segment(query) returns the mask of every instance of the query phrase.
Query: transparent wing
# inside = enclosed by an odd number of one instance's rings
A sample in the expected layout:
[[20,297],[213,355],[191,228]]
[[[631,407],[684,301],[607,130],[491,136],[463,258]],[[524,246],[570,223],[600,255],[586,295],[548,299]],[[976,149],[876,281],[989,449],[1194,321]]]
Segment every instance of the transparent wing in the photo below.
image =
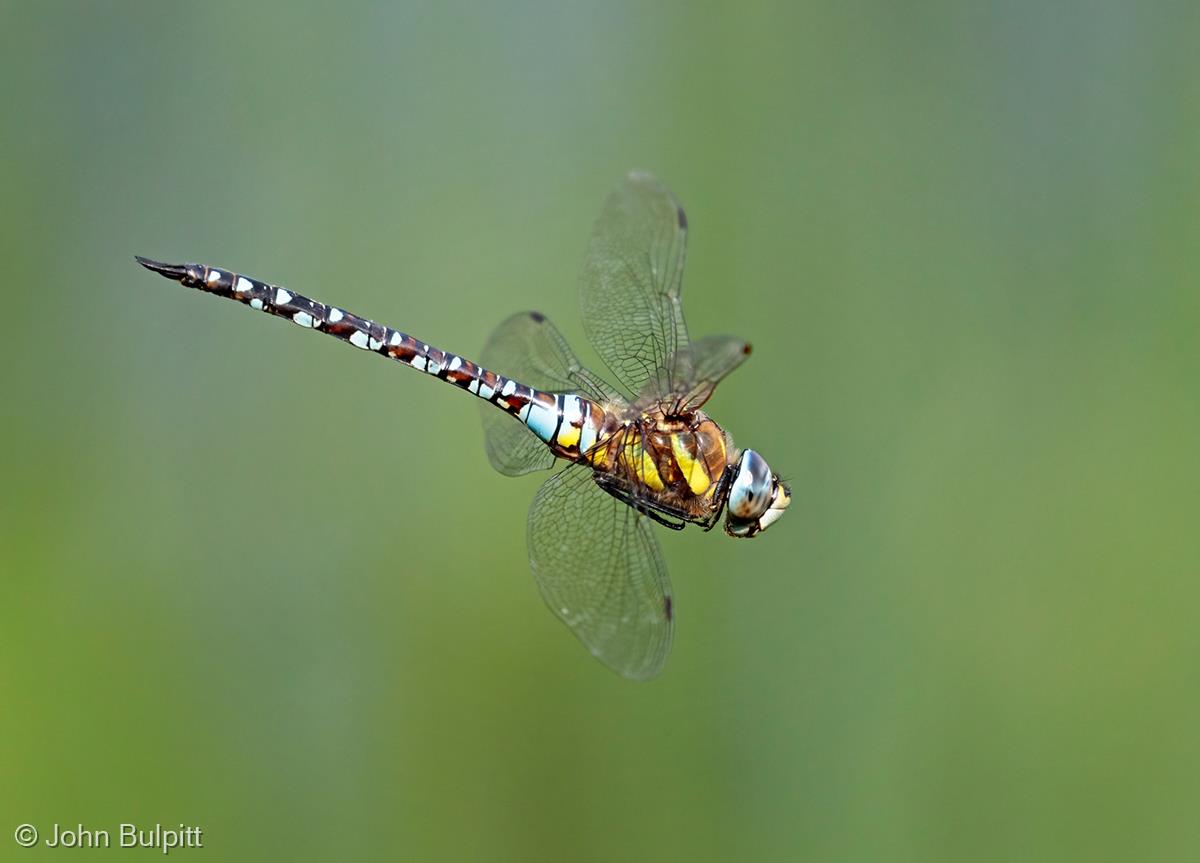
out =
[[681,305],[682,277],[686,253],[687,220],[681,205],[662,183],[647,173],[632,172],[607,199],[595,225],[584,268],[581,289],[581,311],[587,336],[618,382],[632,395],[644,392],[648,381],[661,393],[673,391],[674,383],[668,360],[689,343]]
[[601,401],[617,394],[612,386],[584,367],[557,329],[545,315],[533,311],[514,314],[497,326],[488,339],[480,358],[483,366],[535,388],[559,392],[576,392]]
[[[494,330],[480,355],[480,363],[486,368],[538,389],[559,392],[576,392],[598,400],[609,400],[617,396],[614,389],[583,366],[549,319],[537,312],[522,312],[509,317]],[[555,459],[545,444],[520,422],[489,404],[481,404],[485,436],[485,447],[491,464],[503,474],[514,476],[552,467]]]
[[644,395],[669,401],[668,411],[677,414],[686,410],[696,410],[710,398],[718,383],[744,361],[751,352],[751,345],[741,338],[730,336],[714,336],[698,340],[678,351],[668,361],[674,389],[663,391],[653,379]]
[[493,468],[506,476],[518,476],[552,467],[556,459],[546,444],[535,436],[520,422],[491,405],[486,404],[482,406],[485,451]]
[[528,540],[533,574],[546,603],[598,659],[625,677],[644,680],[659,674],[671,647],[673,624],[670,584],[664,561],[647,519],[597,486],[588,467],[572,465],[545,481],[531,507],[528,524]]

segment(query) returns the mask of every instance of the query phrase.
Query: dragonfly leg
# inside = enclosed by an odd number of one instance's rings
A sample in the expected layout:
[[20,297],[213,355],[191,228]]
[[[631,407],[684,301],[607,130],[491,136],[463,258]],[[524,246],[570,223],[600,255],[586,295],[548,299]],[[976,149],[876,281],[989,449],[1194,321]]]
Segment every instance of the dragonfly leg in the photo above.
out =
[[673,522],[664,517],[653,509],[635,503],[631,503],[627,500],[636,510],[662,525],[674,530],[683,530],[686,525],[682,523]]
[[618,500],[634,509],[638,512],[667,527],[674,530],[683,530],[687,523],[677,523],[666,518],[661,513],[666,512],[677,517],[682,517],[671,511],[650,505],[644,501],[637,499],[607,478],[597,475],[595,479],[600,488]]
[[728,497],[728,489],[734,474],[733,465],[727,465],[718,481],[717,489],[714,493],[714,498],[718,501],[718,505],[712,514],[703,524],[703,530],[708,533],[719,521]]

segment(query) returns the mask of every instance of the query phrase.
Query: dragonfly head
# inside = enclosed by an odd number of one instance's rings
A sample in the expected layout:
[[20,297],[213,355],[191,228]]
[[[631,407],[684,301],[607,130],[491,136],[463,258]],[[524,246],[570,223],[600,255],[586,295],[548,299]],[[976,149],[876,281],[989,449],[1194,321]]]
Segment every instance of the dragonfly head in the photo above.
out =
[[725,530],[729,536],[745,538],[753,537],[776,521],[790,504],[790,491],[756,451],[746,449],[740,456],[728,494]]

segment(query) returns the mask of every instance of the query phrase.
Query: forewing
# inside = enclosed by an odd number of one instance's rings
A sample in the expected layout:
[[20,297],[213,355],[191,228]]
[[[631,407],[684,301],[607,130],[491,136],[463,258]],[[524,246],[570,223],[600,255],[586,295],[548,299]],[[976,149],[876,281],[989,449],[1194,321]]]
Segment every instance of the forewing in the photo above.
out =
[[[675,354],[669,362],[675,387],[667,393],[663,400],[668,402],[669,410],[676,414],[699,408],[709,399],[718,383],[738,366],[749,356],[751,349],[749,343],[740,338],[731,336],[713,336],[695,341]],[[653,397],[657,395],[652,385],[649,395]]]
[[[523,312],[511,316],[494,330],[480,355],[480,363],[486,368],[538,389],[557,392],[576,392],[598,400],[608,400],[615,394],[613,388],[583,366],[549,319],[537,312]],[[485,437],[485,447],[491,464],[503,474],[514,476],[552,467],[555,459],[546,445],[523,424],[488,403],[481,406]]]
[[[617,380],[633,395],[645,391],[648,380],[663,393],[673,388],[668,360],[689,342],[681,304],[682,278],[686,254],[687,221],[682,206],[662,183],[649,174],[637,172],[629,174],[621,185],[610,194],[595,225],[584,267],[581,288],[581,308],[585,330],[594,347]],[[659,380],[658,371],[667,370],[666,379]]]
[[550,608],[598,659],[625,677],[644,680],[659,674],[671,647],[673,624],[670,584],[664,561],[647,519],[597,486],[588,467],[571,465],[544,482],[531,507],[528,524],[528,539],[532,570],[542,596]]

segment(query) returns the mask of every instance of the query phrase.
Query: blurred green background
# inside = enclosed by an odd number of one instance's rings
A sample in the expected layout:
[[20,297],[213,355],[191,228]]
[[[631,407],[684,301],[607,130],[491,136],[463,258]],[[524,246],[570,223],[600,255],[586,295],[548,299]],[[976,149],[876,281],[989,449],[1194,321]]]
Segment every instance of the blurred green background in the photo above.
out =
[[[40,857],[12,843],[15,825],[200,824],[206,850],[175,853],[213,860],[1187,860],[1200,850],[1197,455],[1200,18],[1193,3],[880,3],[379,4],[302,9],[293,3],[5,3],[3,13],[0,265],[4,295],[0,630],[0,860]],[[540,477],[507,480],[488,468],[473,400],[401,368],[167,283],[135,266],[133,253],[232,267],[386,322],[471,357],[508,312],[537,307],[582,346],[576,283],[591,223],[607,191],[633,167],[656,171],[687,205],[692,227],[686,298],[692,333],[744,333],[756,353],[715,395],[710,412],[791,479],[796,499],[786,520],[753,544],[695,532],[661,536],[675,585],[679,629],[665,676],[645,686],[623,681],[596,664],[542,605],[527,569],[523,521]]]

